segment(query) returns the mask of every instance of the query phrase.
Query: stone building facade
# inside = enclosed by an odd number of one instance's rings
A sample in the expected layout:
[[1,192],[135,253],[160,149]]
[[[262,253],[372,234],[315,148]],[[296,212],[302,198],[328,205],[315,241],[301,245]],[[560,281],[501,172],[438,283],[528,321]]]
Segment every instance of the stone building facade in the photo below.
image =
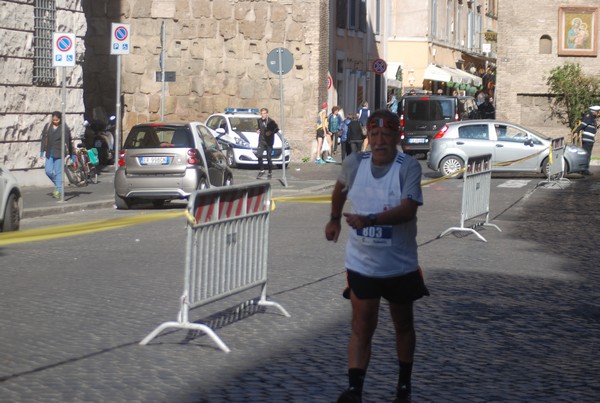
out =
[[[546,83],[551,69],[566,63],[579,63],[587,75],[598,75],[600,64],[599,56],[560,56],[558,50],[561,37],[559,33],[559,7],[596,7],[600,9],[600,3],[596,0],[534,0],[526,2],[503,1],[499,11],[498,39],[497,82],[496,100],[497,104],[497,118],[502,119],[532,127],[551,136],[563,136],[569,134],[570,129],[550,117],[550,102],[552,98]],[[595,40],[598,40],[598,25],[595,29]],[[534,16],[529,12],[535,10]]]
[[[76,52],[78,59],[76,67],[65,67],[66,84],[65,121],[74,129],[81,127],[84,109],[83,98],[83,71],[81,65],[85,51],[83,38],[87,29],[85,17],[79,0],[34,1],[28,0],[5,0],[0,2],[0,96],[2,100],[0,104],[0,162],[18,175],[32,171],[41,171],[44,162],[39,157],[41,132],[52,111],[62,109],[62,68],[51,68],[52,32],[70,32],[76,35]],[[45,41],[40,40],[49,33],[50,38]],[[46,59],[47,65],[40,65],[41,59]],[[28,180],[22,180],[22,184],[28,184]]]
[[[68,76],[67,123],[74,129],[80,127],[84,117],[91,119],[93,110],[103,109],[107,115],[115,114],[116,96],[116,56],[110,54],[111,22],[130,23],[131,54],[121,56],[122,133],[137,123],[160,120],[162,114],[165,120],[189,120],[204,121],[209,114],[221,111],[226,107],[267,107],[275,120],[285,117],[285,134],[293,149],[292,160],[297,161],[310,156],[314,135],[314,120],[320,101],[327,98],[329,19],[329,0],[123,0],[47,0],[56,4],[56,32],[76,32],[80,43],[78,51],[79,63]],[[32,85],[34,7],[31,0],[17,1],[0,1],[1,32],[3,56],[12,64],[3,63],[1,77],[12,77],[14,84],[0,86],[4,96],[4,114],[0,119],[0,155],[7,166],[18,174],[22,171],[41,170],[42,162],[38,159],[40,134],[49,113],[60,108],[60,80],[43,87]],[[283,77],[284,111],[280,110],[279,76],[270,72],[266,63],[268,52],[280,47],[288,49],[294,57],[293,69]],[[166,83],[163,99],[162,84],[156,80],[156,72],[160,70],[160,55],[164,44],[164,69],[176,73],[176,81]],[[166,42],[161,42],[161,27],[164,22]]]

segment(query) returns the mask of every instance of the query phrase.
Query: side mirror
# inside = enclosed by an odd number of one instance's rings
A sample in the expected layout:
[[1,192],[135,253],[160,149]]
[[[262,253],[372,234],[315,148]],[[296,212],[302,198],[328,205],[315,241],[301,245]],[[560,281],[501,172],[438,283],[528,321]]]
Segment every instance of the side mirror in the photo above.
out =
[[226,134],[225,129],[221,128],[217,128],[216,130],[215,128],[215,132],[218,134],[217,138],[219,138],[223,136],[224,135]]
[[524,141],[524,145],[528,146],[533,147],[534,145],[533,139],[529,138],[528,138]]
[[114,122],[116,120],[116,116],[115,115],[111,115],[113,116],[110,116],[109,120],[110,122]]

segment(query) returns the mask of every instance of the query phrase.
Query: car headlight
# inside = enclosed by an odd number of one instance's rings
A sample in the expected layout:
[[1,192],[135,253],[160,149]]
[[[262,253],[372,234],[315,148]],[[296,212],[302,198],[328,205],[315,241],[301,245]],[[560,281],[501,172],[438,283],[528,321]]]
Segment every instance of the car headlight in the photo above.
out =
[[250,148],[250,144],[246,141],[238,137],[236,137],[235,140],[236,145],[238,145],[246,148]]

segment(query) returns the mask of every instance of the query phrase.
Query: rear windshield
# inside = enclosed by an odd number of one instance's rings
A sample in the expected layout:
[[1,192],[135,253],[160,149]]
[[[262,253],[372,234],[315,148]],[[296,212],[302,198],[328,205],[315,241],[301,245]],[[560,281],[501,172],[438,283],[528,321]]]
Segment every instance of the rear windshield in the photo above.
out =
[[417,99],[413,100],[407,100],[406,113],[406,118],[410,120],[429,121],[452,120],[454,116],[454,103],[452,99]]
[[191,133],[187,127],[157,126],[145,126],[143,127],[134,127],[127,137],[124,148],[128,149],[151,148],[165,147],[184,148],[191,148],[193,143]]

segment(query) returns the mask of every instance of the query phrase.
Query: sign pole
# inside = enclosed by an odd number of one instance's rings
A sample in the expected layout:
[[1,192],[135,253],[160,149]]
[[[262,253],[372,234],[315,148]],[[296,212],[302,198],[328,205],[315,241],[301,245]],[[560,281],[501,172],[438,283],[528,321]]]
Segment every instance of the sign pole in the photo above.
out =
[[166,34],[165,23],[166,22],[162,21],[161,28],[161,50],[160,57],[161,79],[161,121],[164,121],[165,97],[165,70],[164,51],[166,39]]
[[286,177],[285,156],[285,131],[283,130],[284,126],[284,106],[282,78],[282,50],[278,48],[279,76],[280,103],[280,110],[281,118],[280,118],[282,130],[281,132],[282,150],[282,182],[285,188],[288,186]]
[[61,112],[62,116],[61,121],[61,149],[60,174],[62,184],[60,202],[64,202],[65,174],[64,170],[65,162],[65,152],[64,148],[66,135],[65,131],[66,119],[66,104],[67,100],[66,89],[66,67],[74,67],[76,63],[75,44],[76,36],[72,33],[53,33],[53,46],[52,53],[53,67],[62,67],[62,87]]
[[121,137],[121,123],[122,115],[121,111],[122,107],[121,102],[121,63],[122,65],[121,54],[117,55],[116,82],[116,121],[115,125],[114,154],[114,169],[116,173],[118,166],[118,160],[120,151]]
[[62,116],[61,121],[61,158],[60,171],[62,187],[61,188],[61,202],[64,202],[65,176],[64,168],[65,166],[65,139],[66,135],[65,131],[66,119],[65,120],[66,114],[66,68],[64,65],[62,68],[62,91],[61,112]]
[[282,152],[281,156],[282,160],[282,177],[281,181],[284,186],[287,187],[286,171],[285,166],[286,162],[285,157],[285,153],[286,149],[285,144],[284,115],[284,100],[282,79],[282,75],[287,73],[293,68],[293,56],[289,50],[280,47],[273,50],[267,55],[267,66],[270,71],[275,74],[278,74],[279,78],[280,102],[280,108],[281,116],[280,125],[282,148],[281,146]]

